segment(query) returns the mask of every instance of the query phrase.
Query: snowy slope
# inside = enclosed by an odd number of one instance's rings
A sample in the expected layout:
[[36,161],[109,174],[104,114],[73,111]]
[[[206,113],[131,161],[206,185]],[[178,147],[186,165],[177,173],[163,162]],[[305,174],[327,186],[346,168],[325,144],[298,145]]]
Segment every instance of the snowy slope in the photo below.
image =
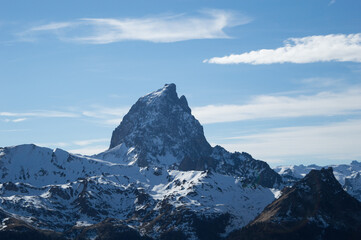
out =
[[[59,149],[54,150],[38,147],[34,145],[22,145],[20,146],[1,149],[1,161],[3,170],[7,173],[0,184],[1,208],[7,212],[21,218],[36,227],[60,231],[64,231],[74,226],[80,226],[97,223],[110,217],[123,220],[133,219],[130,226],[140,231],[152,218],[156,218],[166,203],[175,209],[179,208],[186,209],[200,216],[217,216],[227,213],[231,215],[226,231],[228,232],[246,224],[259,214],[267,204],[273,201],[275,197],[271,189],[255,185],[246,187],[241,178],[207,171],[183,171],[166,169],[159,167],[142,167],[116,164],[85,157],[75,156]],[[158,232],[154,228],[146,230],[153,236],[157,237]],[[142,216],[152,213],[151,219],[144,220]],[[182,226],[187,229],[193,229],[189,226]]]
[[76,180],[79,178],[95,175],[110,174],[117,171],[120,167],[119,165],[98,159],[72,154],[60,149],[53,150],[48,148],[40,147],[33,144],[24,144],[19,146],[0,148],[0,165],[1,173],[0,180],[10,182],[19,182],[28,183],[37,186],[41,186],[50,184],[65,183]]

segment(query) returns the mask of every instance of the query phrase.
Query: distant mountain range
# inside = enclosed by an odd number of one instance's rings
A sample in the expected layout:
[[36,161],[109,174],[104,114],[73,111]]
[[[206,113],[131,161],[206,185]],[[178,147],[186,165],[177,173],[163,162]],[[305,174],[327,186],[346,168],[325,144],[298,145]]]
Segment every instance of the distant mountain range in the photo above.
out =
[[273,169],[283,178],[283,182],[288,185],[292,185],[295,182],[301,179],[305,176],[312,170],[321,170],[322,168],[326,168],[333,167],[333,173],[335,177],[346,191],[351,195],[361,201],[361,162],[356,161],[352,161],[351,164],[330,165],[321,167],[322,166],[315,165],[303,166],[305,165],[282,166]]
[[[178,97],[175,84],[166,84],[163,88],[142,97],[134,104],[118,126],[113,132],[108,150],[93,156],[85,156],[72,154],[60,149],[53,150],[30,144],[0,148],[0,239],[201,239],[262,239],[263,235],[252,235],[249,231],[263,231],[286,226],[288,235],[278,235],[289,237],[300,233],[299,229],[310,231],[310,239],[325,238],[335,230],[338,235],[347,231],[349,239],[359,236],[360,218],[361,183],[360,179],[361,163],[355,161],[348,165],[333,166],[337,182],[331,170],[315,166],[293,166],[271,169],[266,162],[256,160],[248,153],[230,153],[220,146],[212,147],[205,138],[202,127],[192,114],[185,97]],[[293,228],[301,222],[307,221],[306,228]],[[317,211],[312,210],[316,205],[320,207]],[[332,199],[331,206],[325,203]]]

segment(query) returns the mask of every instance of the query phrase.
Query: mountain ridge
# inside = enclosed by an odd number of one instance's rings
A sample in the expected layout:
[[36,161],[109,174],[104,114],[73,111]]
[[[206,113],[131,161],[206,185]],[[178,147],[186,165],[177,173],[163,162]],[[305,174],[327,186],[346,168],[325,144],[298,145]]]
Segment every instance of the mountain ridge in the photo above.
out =
[[[120,124],[113,132],[110,148],[106,151],[95,156],[106,161],[120,162],[115,159],[125,158],[125,164],[137,164],[141,167],[153,166],[152,165],[185,171],[192,170],[211,170],[223,174],[236,175],[240,177],[247,175],[252,177],[247,180],[249,184],[259,183],[265,187],[270,187],[281,183],[281,178],[264,162],[255,160],[250,154],[244,152],[240,153],[230,153],[220,146],[213,147],[209,144],[204,135],[203,128],[197,119],[192,115],[185,96],[178,97],[175,84],[166,84],[163,88],[157,90],[142,97],[133,105]],[[247,169],[258,169],[259,176],[247,171]]]
[[[0,178],[0,206],[8,215],[21,217],[22,221],[36,229],[60,232],[67,238],[75,238],[84,230],[88,235],[84,238],[92,238],[104,233],[104,228],[111,228],[122,236],[132,235],[135,239],[148,238],[157,239],[176,235],[181,239],[220,239],[233,230],[245,225],[259,214],[264,207],[275,199],[274,187],[281,184],[281,177],[264,162],[254,158],[248,153],[231,153],[219,146],[211,147],[204,136],[203,128],[193,115],[184,96],[178,97],[175,84],[166,84],[163,88],[141,97],[133,106],[113,133],[110,147],[107,151],[90,157],[72,154],[60,149],[51,149],[38,147],[32,144],[0,148],[0,168],[3,174]],[[3,232],[9,227],[4,223]]]
[[[319,215],[296,215],[303,212],[287,205],[287,199],[291,199],[310,214],[310,207],[318,206],[314,196],[318,196],[325,209],[331,211],[324,199],[334,199],[334,202],[357,206],[342,215],[342,211],[335,214],[359,221],[350,211],[358,213],[360,203],[345,192],[330,169],[310,170],[304,178],[300,179],[293,172],[293,168],[279,168],[274,170],[265,162],[255,159],[246,152],[229,152],[220,146],[211,147],[204,135],[203,128],[193,115],[184,96],[178,97],[175,84],[166,84],[164,87],[142,97],[135,103],[119,125],[113,132],[109,150],[89,157],[73,154],[61,149],[51,149],[29,144],[0,148],[0,236],[14,236],[32,239],[120,239],[180,239],[201,240],[233,238],[243,231],[254,228],[258,232],[278,226],[275,220],[271,225],[267,225],[270,220],[278,219],[279,224],[287,223],[288,206],[295,215],[289,218],[297,222],[299,218],[307,219],[312,225],[307,225],[309,233],[321,231],[324,223],[331,225],[340,220],[331,214],[331,222],[321,216],[329,216],[323,211]],[[358,162],[353,162],[351,167],[343,166],[336,171],[339,182],[344,181],[344,189],[357,197],[361,173],[358,169]],[[275,206],[287,206],[282,211]],[[318,189],[323,194],[317,195]]]

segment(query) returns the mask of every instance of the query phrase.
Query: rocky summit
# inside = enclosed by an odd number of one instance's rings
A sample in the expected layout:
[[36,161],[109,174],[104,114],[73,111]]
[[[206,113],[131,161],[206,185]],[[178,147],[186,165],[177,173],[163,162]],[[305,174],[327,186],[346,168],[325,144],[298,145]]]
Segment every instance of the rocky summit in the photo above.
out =
[[290,188],[285,188],[281,197],[266,207],[262,213],[254,220],[241,230],[232,234],[229,239],[312,239],[361,239],[361,203],[343,190],[340,184],[334,176],[332,168],[326,169],[312,170],[302,179]]
[[[184,159],[200,159],[210,155],[212,148],[205,138],[202,127],[192,114],[187,102],[185,96],[178,97],[175,84],[166,84],[164,87],[141,98],[133,105],[120,124],[113,132],[111,139],[110,150],[123,144],[128,149],[132,148],[130,160],[142,167],[154,164],[172,163],[181,164]],[[194,169],[200,166],[192,166]]]
[[[329,236],[318,233],[326,229],[342,229],[336,234],[341,234],[345,229],[355,233],[357,228],[349,227],[352,222],[358,224],[360,203],[345,192],[333,176],[332,170],[311,171],[304,179],[293,177],[288,180],[270,168],[267,163],[253,158],[249,153],[229,152],[220,146],[212,147],[205,138],[202,126],[193,115],[184,96],[178,97],[175,84],[166,84],[163,88],[141,97],[131,108],[113,132],[109,149],[104,152],[91,156],[84,156],[70,153],[61,149],[51,149],[29,144],[0,148],[0,239],[180,239],[205,240],[233,238],[237,239],[242,236],[238,230],[247,225],[247,229],[266,230],[257,226],[278,226],[287,229],[288,223],[299,228],[305,221],[320,237]],[[360,194],[356,186],[360,177],[345,180],[348,191],[353,194]],[[294,185],[290,188],[285,188],[281,197],[277,199],[283,187]],[[355,167],[351,174],[357,175]]]

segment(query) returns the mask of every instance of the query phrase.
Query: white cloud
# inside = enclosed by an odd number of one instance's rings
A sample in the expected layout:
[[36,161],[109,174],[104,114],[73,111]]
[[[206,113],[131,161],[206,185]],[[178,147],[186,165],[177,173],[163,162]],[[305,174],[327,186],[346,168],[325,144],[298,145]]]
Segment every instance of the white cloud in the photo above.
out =
[[361,133],[361,119],[358,119],[341,122],[328,124],[320,126],[311,126],[291,127],[279,128],[267,130],[263,133],[249,135],[231,138],[235,141],[229,144],[220,144],[229,150],[234,151],[244,151],[256,154],[255,157],[271,162],[275,160],[286,162],[298,159],[300,163],[309,164],[321,159],[341,162],[346,160],[361,159],[361,143],[360,139]]
[[325,62],[333,61],[344,62],[348,61],[355,62],[361,62],[361,33],[351,34],[347,35],[343,34],[335,34],[314,36],[310,36],[302,38],[290,38],[285,42],[285,46],[275,49],[264,49],[238,54],[232,54],[228,56],[220,57],[216,57],[204,60],[203,62],[219,64],[237,64],[241,63],[254,64],[291,63],[302,63]]
[[28,118],[16,118],[18,119],[13,119],[12,122],[21,122],[26,120]]
[[93,105],[86,110],[81,110],[73,108],[69,111],[62,111],[42,110],[38,110],[22,112],[0,112],[0,117],[8,117],[2,121],[9,122],[21,122],[26,120],[29,118],[83,118],[92,119],[99,123],[107,125],[115,125],[119,124],[123,116],[129,111],[129,107],[105,107],[97,105]]
[[87,156],[97,154],[104,151],[108,149],[108,146],[102,145],[96,145],[98,146],[87,147],[75,149],[69,150],[69,152],[76,154],[89,155]]
[[69,146],[70,146],[70,144],[66,142],[45,142],[41,143],[33,143],[36,145],[44,147],[53,148],[63,148]]
[[254,119],[281,118],[313,116],[319,116],[342,115],[351,114],[356,112],[360,113],[361,109],[361,88],[355,88],[340,92],[322,92],[315,95],[302,95],[294,97],[266,95],[254,97],[251,101],[243,105],[211,105],[193,108],[193,113],[199,121],[203,124],[238,121]]
[[73,149],[68,152],[86,155],[91,155],[102,152],[103,151],[107,149],[108,149],[107,145],[99,145],[99,143],[105,143],[103,142],[109,143],[109,139],[107,138],[99,138],[95,139],[90,139],[73,141],[65,142],[55,142],[39,143],[35,143],[36,145],[51,148],[58,148]]
[[57,23],[51,23],[44,25],[34,27],[28,30],[28,31],[32,32],[33,31],[44,31],[53,30],[57,30],[73,26],[75,24],[71,22],[59,22]]
[[80,146],[85,146],[90,145],[95,143],[104,142],[109,142],[109,139],[107,138],[100,138],[98,139],[90,139],[86,140],[74,141],[73,143]]
[[123,108],[115,107],[102,107],[104,106],[93,105],[91,110],[87,110],[82,112],[82,115],[89,117],[96,118],[105,118],[114,117],[119,117],[119,121],[129,110],[129,108],[127,107],[121,107]]
[[343,85],[343,83],[342,79],[330,78],[319,77],[315,77],[311,78],[302,79],[300,82],[300,83],[311,86],[312,87],[323,87],[321,88],[330,87],[335,87]]
[[0,132],[19,132],[30,131],[30,129],[8,129],[4,130],[0,129]]
[[113,119],[108,119],[103,122],[104,124],[114,126],[119,125],[121,121],[121,118],[117,118]]
[[230,38],[223,30],[226,28],[248,23],[252,19],[240,15],[230,11],[216,10],[207,10],[196,16],[188,16],[184,14],[139,18],[114,19],[112,18],[85,18],[70,22],[56,22],[34,27],[20,34],[22,38],[26,39],[41,33],[50,32],[55,34],[60,40],[71,41],[94,44],[105,44],[127,40],[138,40],[154,42],[175,42],[196,39]]
[[103,124],[112,126],[117,125],[121,122],[121,120],[125,114],[129,111],[129,107],[121,107],[123,108],[115,107],[111,108],[111,107],[96,106],[92,106],[92,110],[87,110],[82,112],[82,115],[90,118],[97,119],[97,121]]

